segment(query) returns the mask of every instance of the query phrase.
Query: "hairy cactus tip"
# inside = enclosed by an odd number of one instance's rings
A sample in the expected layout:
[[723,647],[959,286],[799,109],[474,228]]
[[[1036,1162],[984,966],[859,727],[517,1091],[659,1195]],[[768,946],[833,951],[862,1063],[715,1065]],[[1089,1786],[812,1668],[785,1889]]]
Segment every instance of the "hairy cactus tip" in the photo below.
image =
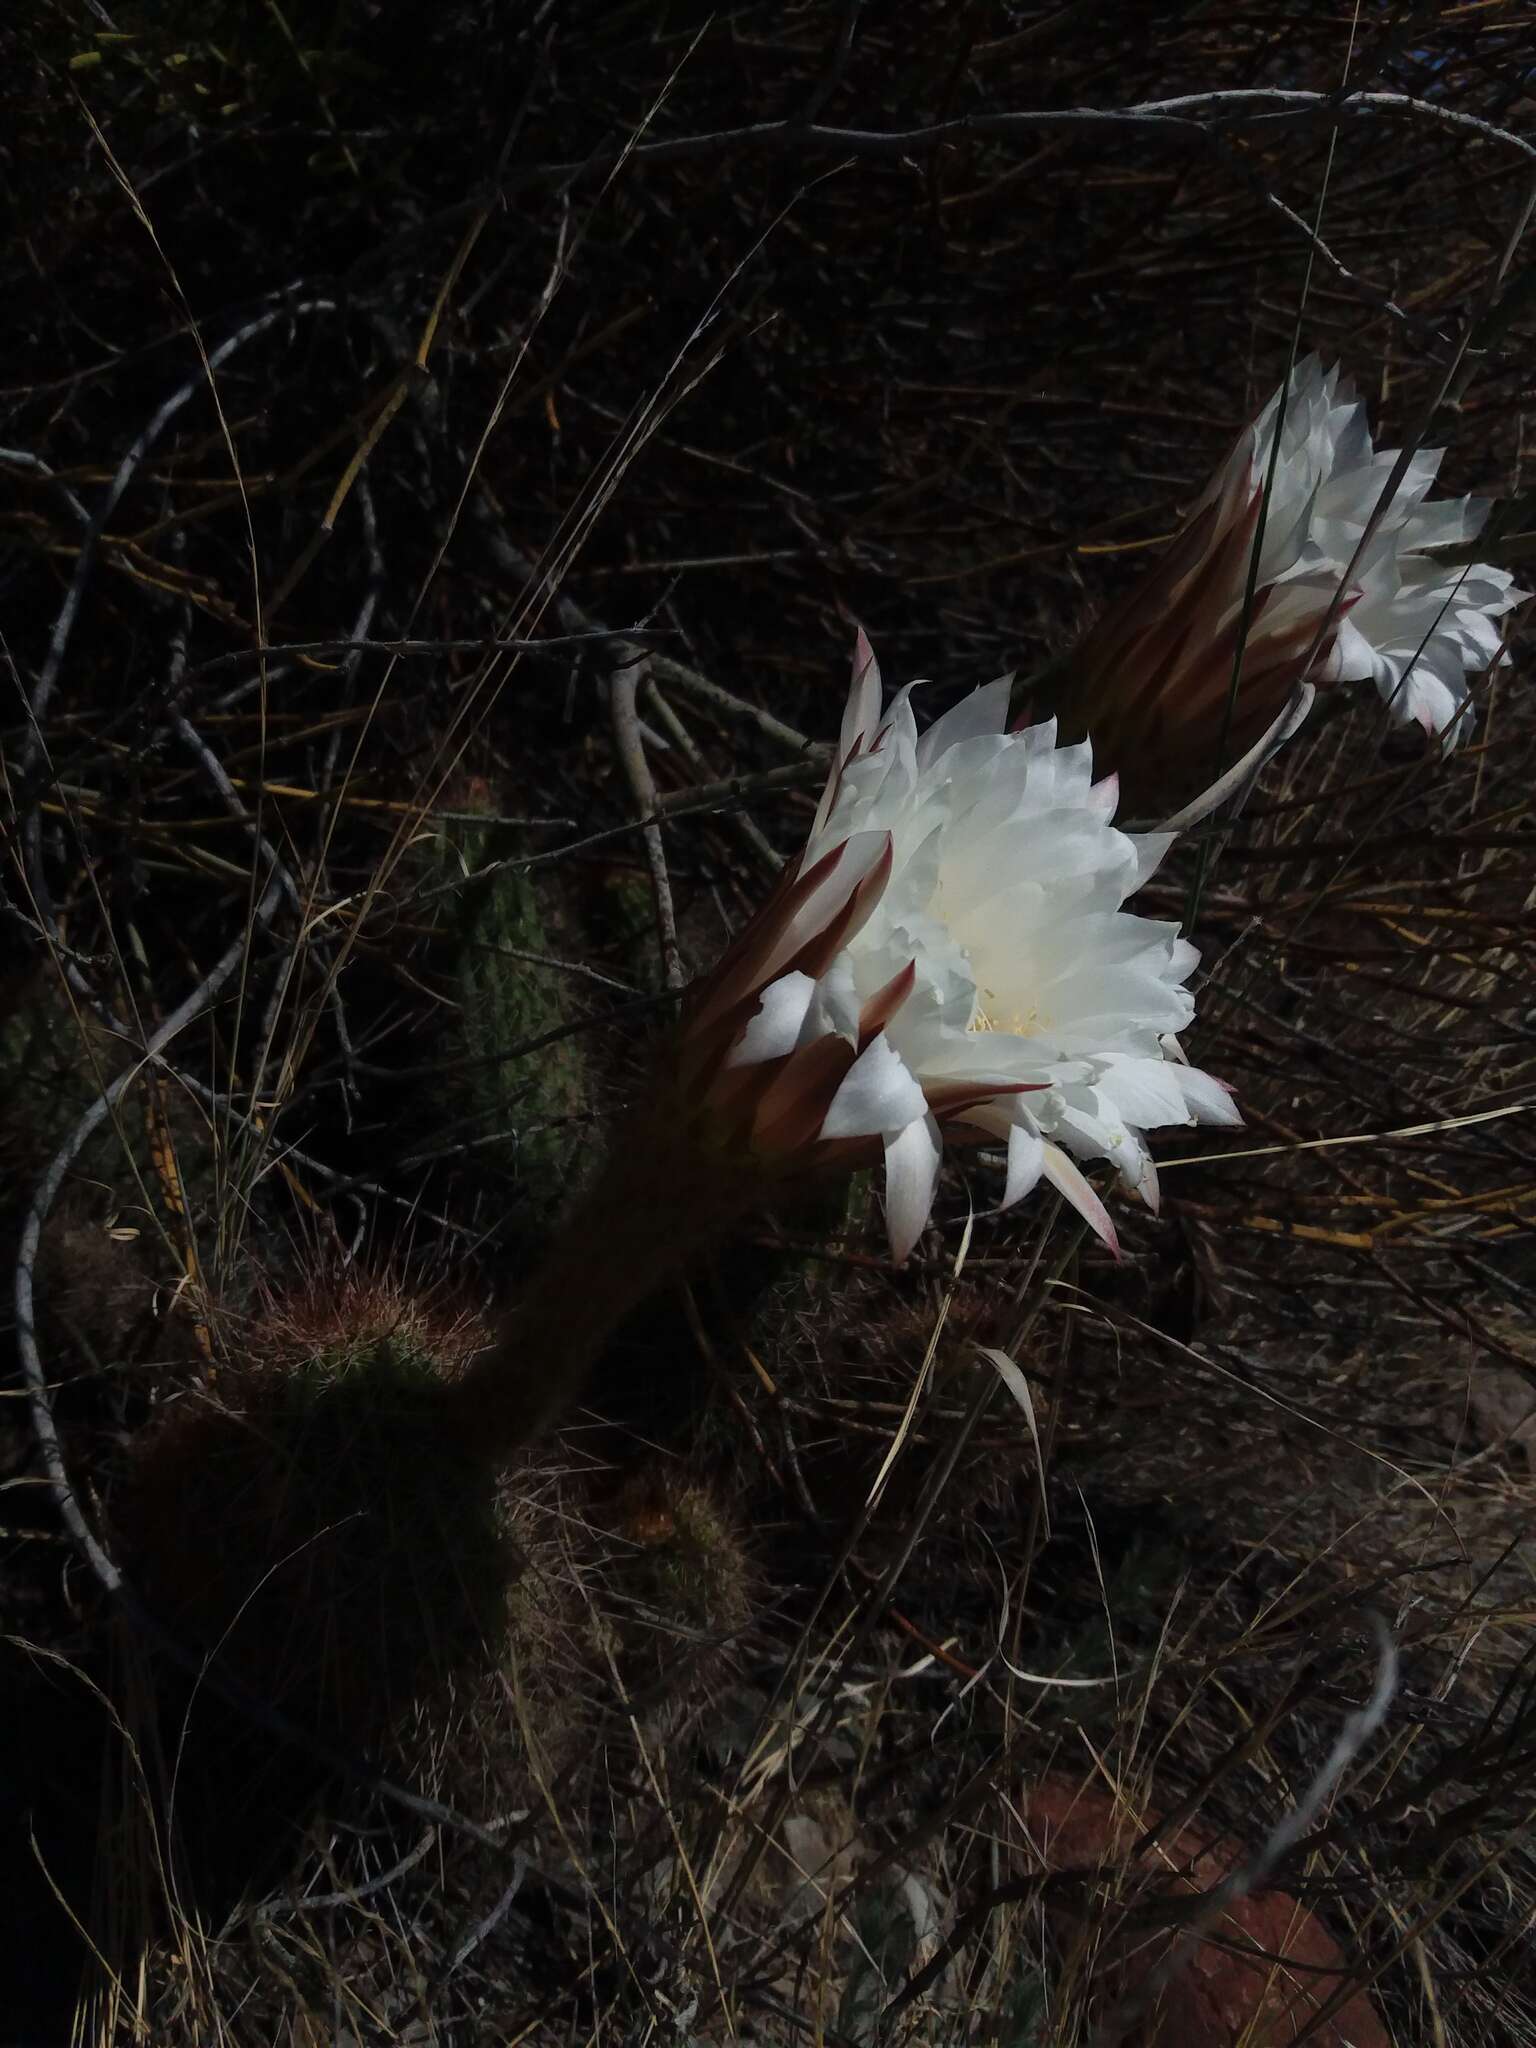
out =
[[[1529,596],[1502,567],[1463,559],[1486,523],[1491,500],[1429,498],[1445,450],[1416,450],[1384,503],[1402,451],[1374,450],[1365,407],[1340,371],[1311,356],[1298,363],[1210,480],[1166,554],[1087,634],[1070,660],[1068,715],[1134,783],[1134,797],[1165,796],[1183,774],[1205,777],[1223,740],[1233,756],[1259,741],[1300,685],[1372,684],[1394,720],[1414,722],[1453,747],[1472,727],[1469,678],[1502,660],[1506,615]],[[1242,669],[1232,691],[1240,639]]]
[[919,735],[907,686],[883,713],[878,665],[861,632],[842,734],[808,842],[771,899],[687,1000],[678,1051],[679,1074],[734,1143],[782,1172],[883,1164],[890,1251],[899,1262],[912,1251],[929,1217],[945,1142],[1007,1145],[1004,1207],[1019,1202],[1043,1180],[1062,1194],[1112,1247],[1114,1227],[1077,1161],[1109,1160],[1128,1189],[1155,1205],[1158,1182],[1143,1132],[1175,1123],[1239,1121],[1226,1087],[1183,1061],[1176,1039],[1195,1013],[1187,983],[1199,957],[1174,926],[1128,913],[1122,906],[1158,867],[1174,836],[1116,829],[1116,780],[1094,780],[1090,745],[1058,746],[1054,722],[1007,731],[1010,677],[977,689]]

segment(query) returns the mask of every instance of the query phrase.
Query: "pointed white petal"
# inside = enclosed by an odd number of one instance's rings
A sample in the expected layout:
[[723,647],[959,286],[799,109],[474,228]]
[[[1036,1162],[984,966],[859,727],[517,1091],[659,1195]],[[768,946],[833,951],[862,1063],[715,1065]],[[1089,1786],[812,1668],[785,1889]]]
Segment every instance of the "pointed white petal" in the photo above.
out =
[[1339,622],[1332,652],[1326,664],[1327,678],[1331,681],[1372,681],[1380,673],[1382,662],[1375,649],[1351,619],[1347,617]]
[[1089,792],[1089,799],[1095,811],[1106,821],[1112,820],[1118,807],[1120,791],[1120,778],[1118,772],[1111,772],[1092,785]]
[[861,1006],[850,955],[845,952],[840,954],[825,974],[813,984],[814,993],[809,1001],[799,1029],[798,1044],[805,1044],[823,1036],[835,1035],[856,1043]]
[[855,752],[866,753],[879,721],[881,702],[880,671],[863,627],[857,629],[850,690],[845,706],[838,745],[818,804],[809,845],[816,846],[844,784],[845,771]]
[[878,1136],[891,1137],[927,1114],[927,1102],[921,1087],[884,1033],[877,1035],[853,1063],[834,1096],[819,1136],[828,1140]]
[[1429,736],[1445,731],[1456,717],[1459,701],[1456,691],[1433,673],[1425,662],[1415,664],[1402,681],[1389,690],[1383,690],[1394,718],[1404,722],[1417,722]]
[[1006,1179],[1002,1206],[1007,1209],[1033,1192],[1043,1173],[1046,1148],[1038,1130],[1015,1124],[1009,1129]]
[[765,987],[757,1009],[729,1054],[727,1067],[744,1067],[781,1057],[794,1049],[818,984],[809,976],[793,971]]
[[1177,839],[1177,829],[1165,829],[1154,832],[1127,834],[1135,856],[1135,878],[1133,890],[1142,888],[1153,876]]
[[1186,1065],[1174,1068],[1174,1074],[1192,1117],[1199,1122],[1239,1128],[1243,1120],[1230,1090],[1212,1075]]
[[1190,1115],[1183,1085],[1185,1071],[1169,1060],[1153,1058],[1114,1059],[1106,1066],[1100,1088],[1125,1123],[1145,1130],[1186,1123]]
[[1000,736],[1005,729],[1014,677],[1010,674],[977,689],[937,719],[922,736],[917,745],[917,763],[919,770],[925,769],[951,748],[969,739]]
[[926,1115],[914,1120],[888,1142],[885,1149],[887,1230],[893,1259],[901,1264],[915,1246],[929,1217],[942,1154],[942,1144],[936,1120]]

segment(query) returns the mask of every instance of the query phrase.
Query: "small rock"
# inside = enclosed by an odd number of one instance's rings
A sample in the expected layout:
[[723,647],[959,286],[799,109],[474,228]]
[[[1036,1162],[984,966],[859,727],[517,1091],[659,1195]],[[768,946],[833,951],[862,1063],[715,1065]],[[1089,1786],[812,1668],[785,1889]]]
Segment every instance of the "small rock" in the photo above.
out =
[[[1267,1891],[1236,1900],[1188,1946],[1167,1984],[1143,2011],[1148,1980],[1168,1956],[1172,1934],[1104,1945],[1095,1961],[1101,2022],[1117,2007],[1134,2018],[1121,2037],[1121,2048],[1290,2048],[1350,1976],[1346,1957],[1315,1914],[1286,1893]],[[1025,1817],[1031,1840],[1048,1869],[1125,1865],[1137,1836],[1156,1821],[1155,1814],[1132,1815],[1096,1786],[1079,1786],[1063,1776],[1044,1779],[1026,1794]],[[1207,1892],[1220,1883],[1241,1859],[1238,1849],[1187,1826],[1139,1860],[1136,1873],[1178,1897]],[[1368,1994],[1356,1991],[1326,2023],[1305,2035],[1312,2048],[1393,2048]],[[1051,1915],[1059,1938],[1082,1933],[1079,1917],[1067,1908],[1054,1908]]]

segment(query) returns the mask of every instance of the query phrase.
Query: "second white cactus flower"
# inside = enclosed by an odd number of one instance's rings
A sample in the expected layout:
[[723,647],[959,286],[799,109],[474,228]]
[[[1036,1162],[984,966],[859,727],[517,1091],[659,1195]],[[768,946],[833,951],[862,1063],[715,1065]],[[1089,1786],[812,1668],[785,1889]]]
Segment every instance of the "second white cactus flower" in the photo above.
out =
[[[1499,660],[1505,615],[1528,595],[1502,567],[1452,564],[1427,550],[1467,547],[1486,522],[1489,501],[1428,498],[1444,450],[1418,451],[1378,519],[1376,512],[1400,451],[1373,449],[1365,408],[1348,381],[1307,357],[1237,441],[1164,556],[1088,633],[1071,657],[1067,686],[1071,724],[1094,737],[1100,757],[1123,769],[1136,807],[1158,814],[1208,779],[1270,727],[1300,684],[1370,682],[1398,720],[1413,721],[1453,746],[1470,730],[1468,677]],[[1232,692],[1241,637],[1241,678]]]
[[[1258,571],[1259,586],[1293,590],[1317,625],[1348,571],[1348,586],[1314,674],[1319,681],[1371,681],[1398,720],[1413,721],[1455,743],[1471,726],[1461,711],[1468,695],[1467,676],[1497,661],[1503,636],[1497,621],[1527,596],[1506,570],[1487,564],[1452,567],[1424,551],[1470,544],[1485,523],[1492,501],[1464,498],[1429,501],[1444,449],[1417,451],[1352,572],[1349,566],[1399,457],[1399,450],[1373,451],[1365,407],[1335,366],[1325,372],[1314,355],[1297,365],[1289,382]],[[1269,474],[1282,393],[1277,392],[1230,460],[1239,484],[1262,492]]]

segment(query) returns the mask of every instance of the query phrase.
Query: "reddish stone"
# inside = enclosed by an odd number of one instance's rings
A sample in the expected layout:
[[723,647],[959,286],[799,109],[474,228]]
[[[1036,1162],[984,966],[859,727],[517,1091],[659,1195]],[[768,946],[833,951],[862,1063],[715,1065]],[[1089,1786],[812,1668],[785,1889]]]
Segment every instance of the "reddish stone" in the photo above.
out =
[[[1120,2048],[1288,2048],[1350,1976],[1345,1956],[1316,1915],[1286,1893],[1267,1891],[1236,1900],[1186,1944],[1167,1984],[1145,2008],[1147,1978],[1167,1960],[1173,1934],[1107,1940],[1092,1960],[1098,2020],[1103,2024],[1117,2007],[1129,2022]],[[1126,1894],[1152,1886],[1176,1897],[1210,1891],[1241,1861],[1240,1852],[1191,1825],[1178,1830],[1129,1866],[1132,1846],[1157,1815],[1130,1812],[1098,1787],[1052,1776],[1026,1792],[1024,1812],[1031,1842],[1049,1869],[1120,1870]],[[1393,2048],[1367,1993],[1358,1991],[1307,2039],[1311,2048]],[[1081,1908],[1052,1907],[1051,1920],[1059,1940],[1082,1940]]]

